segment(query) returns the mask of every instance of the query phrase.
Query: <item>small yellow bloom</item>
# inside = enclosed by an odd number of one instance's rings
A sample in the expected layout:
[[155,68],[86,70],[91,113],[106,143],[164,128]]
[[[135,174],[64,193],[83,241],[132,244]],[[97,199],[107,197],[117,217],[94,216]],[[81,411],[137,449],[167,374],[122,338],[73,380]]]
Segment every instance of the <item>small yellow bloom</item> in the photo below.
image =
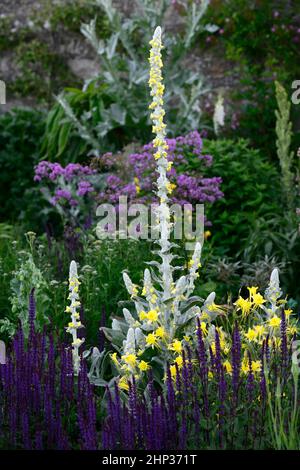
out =
[[145,311],[141,311],[139,314],[139,317],[142,322],[144,320],[147,319],[147,313]]
[[170,368],[171,377],[174,379],[175,379],[177,374],[177,370],[175,365],[171,365]]
[[135,354],[127,354],[121,357],[121,359],[128,365],[132,367],[135,367],[137,359]]
[[249,364],[248,360],[245,361],[244,359],[241,366],[241,369],[244,374],[248,374],[249,372]]
[[291,326],[287,327],[287,333],[291,335],[292,337],[293,335],[298,333],[298,328],[295,326]]
[[223,364],[224,367],[227,373],[230,374],[232,373],[232,368],[231,364],[227,359]]
[[180,369],[183,365],[183,360],[182,356],[178,356],[175,360],[175,361],[177,364]]
[[152,323],[157,322],[159,316],[159,312],[156,311],[158,310],[150,310],[147,315],[146,318]]
[[192,268],[194,264],[194,260],[192,259],[188,261],[188,266],[187,264],[188,269],[191,269]]
[[129,389],[128,381],[127,381],[126,377],[121,377],[118,384],[119,388],[123,390],[128,391]]
[[256,295],[258,288],[259,287],[247,287],[247,288],[249,292],[250,296]]
[[266,330],[264,326],[262,325],[256,325],[255,324],[254,329],[258,336],[261,336],[265,334],[266,332]]
[[150,303],[155,304],[157,300],[157,295],[154,294],[151,296]]
[[245,335],[246,338],[251,342],[256,340],[258,334],[257,333],[254,329],[249,328],[247,333]]
[[146,361],[142,360],[139,364],[139,369],[142,371],[146,371],[148,370],[150,366],[149,365]]
[[149,333],[146,338],[146,343],[148,346],[152,346],[152,347],[157,345],[158,344],[157,341],[157,335],[156,337],[155,333]]
[[155,332],[155,335],[160,338],[164,338],[166,336],[166,332],[164,328],[165,327],[160,326],[162,327],[158,327]]
[[182,352],[182,346],[181,341],[177,340],[174,340],[172,344],[169,347],[169,349],[173,351],[178,354]]
[[208,334],[207,325],[206,323],[202,321],[200,324],[200,326],[201,330],[205,337]]
[[236,305],[238,308],[238,310],[241,310],[243,316],[247,315],[250,311],[252,304],[252,302],[247,299],[244,299],[244,298],[240,296],[236,302],[233,304]]
[[253,302],[253,303],[255,306],[259,306],[266,302],[262,295],[259,293],[255,294],[254,294],[252,298]]
[[274,315],[269,321],[269,326],[270,326],[274,328],[280,327],[279,326],[281,322],[281,319],[276,315]]
[[258,361],[253,361],[252,364],[252,369],[253,373],[260,372],[261,370],[261,361],[257,360]]
[[111,358],[113,363],[118,367],[120,366],[118,365],[120,365],[118,360],[117,357],[117,353],[113,353],[112,355],[111,353]]

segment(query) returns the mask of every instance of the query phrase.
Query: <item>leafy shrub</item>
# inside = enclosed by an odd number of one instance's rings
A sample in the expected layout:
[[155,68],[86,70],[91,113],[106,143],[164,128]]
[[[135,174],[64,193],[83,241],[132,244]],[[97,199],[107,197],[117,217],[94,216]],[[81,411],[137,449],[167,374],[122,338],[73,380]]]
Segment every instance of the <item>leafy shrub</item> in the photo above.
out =
[[0,177],[1,194],[0,199],[0,220],[17,220],[26,209],[28,202],[26,191],[32,186],[33,172],[33,168],[40,158],[39,152],[45,128],[44,113],[31,109],[19,108],[0,116],[0,138],[1,142],[0,159],[1,172]]
[[[247,239],[253,228],[255,222],[259,216],[266,217],[271,217],[277,212],[281,202],[280,183],[280,175],[274,166],[257,150],[250,147],[248,141],[242,139],[236,140],[204,140],[204,146],[203,151],[212,155],[214,159],[213,172],[222,178],[222,190],[224,194],[224,198],[216,202],[208,211],[209,220],[213,221],[212,234],[213,247],[220,256],[227,254],[235,257],[245,249]],[[206,174],[212,176],[211,168],[206,168]]]
[[[292,81],[296,79],[298,72],[300,33],[300,24],[296,9],[292,4],[282,0],[275,2],[267,2],[263,0],[255,0],[251,2],[244,0],[229,0],[225,2],[221,0],[212,0],[207,12],[206,19],[218,25],[218,30],[212,34],[205,34],[206,45],[224,45],[227,59],[233,63],[240,78],[240,86],[231,93],[237,115],[240,136],[250,139],[252,144],[260,148],[271,157],[275,154],[275,116],[276,102],[273,84],[275,78],[290,89]],[[297,138],[299,142],[299,132]]]
[[[136,141],[144,143],[150,140],[151,130],[147,109],[148,89],[146,81],[148,76],[144,66],[144,59],[154,24],[160,24],[170,7],[169,0],[158,1],[151,4],[145,0],[139,0],[138,9],[134,9],[130,18],[125,18],[123,14],[112,6],[111,0],[97,0],[97,6],[104,10],[112,33],[107,40],[99,39],[96,29],[96,21],[83,25],[82,31],[97,53],[101,64],[101,71],[98,77],[93,77],[84,84],[83,89],[67,88],[61,96],[49,115],[47,127],[47,137],[44,148],[46,159],[53,160],[59,156],[68,162],[71,154],[74,163],[89,151],[98,154],[108,150],[119,150],[132,141]],[[213,29],[212,25],[203,25],[202,18],[208,4],[206,0],[200,4],[183,5],[182,17],[184,22],[183,30],[168,39],[169,60],[166,69],[166,81],[168,85],[168,91],[165,96],[166,105],[170,123],[170,129],[173,135],[193,129],[197,129],[201,118],[200,97],[205,91],[202,78],[199,73],[182,66],[186,57],[192,46],[199,31],[206,29]],[[72,147],[72,154],[67,149]]]

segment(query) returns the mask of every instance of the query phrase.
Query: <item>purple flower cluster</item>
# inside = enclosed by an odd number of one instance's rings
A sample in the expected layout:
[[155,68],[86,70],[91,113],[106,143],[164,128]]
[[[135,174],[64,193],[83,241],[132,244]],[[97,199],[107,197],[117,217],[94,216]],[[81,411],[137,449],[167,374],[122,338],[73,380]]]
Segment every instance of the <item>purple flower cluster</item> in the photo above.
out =
[[75,388],[72,364],[72,354],[71,349],[59,343],[55,345],[53,336],[45,331],[37,333],[34,327],[35,311],[34,290],[30,294],[29,311],[30,335],[26,343],[22,330],[18,331],[13,341],[12,348],[5,365],[0,365],[0,442],[4,442],[2,447],[9,448],[36,449],[34,450],[53,449],[64,450],[74,448],[87,449],[97,449],[97,434],[95,426],[95,396],[89,382],[84,364],[78,379],[77,387]]
[[[172,203],[184,204],[213,203],[224,196],[219,187],[223,180],[219,177],[205,178],[202,174],[204,167],[212,165],[212,156],[203,154],[203,141],[199,132],[194,131],[186,135],[171,139],[167,139],[168,149],[168,160],[174,163],[168,173],[169,180],[174,186],[174,190],[170,199]],[[107,201],[114,204],[117,203],[120,196],[126,195],[130,201],[143,203],[150,202],[156,202],[153,192],[155,185],[156,176],[153,144],[151,143],[143,146],[141,153],[133,153],[128,156],[129,178],[124,177],[123,174],[110,174],[106,179],[106,189],[100,194],[99,199]],[[108,168],[112,168],[113,157],[111,153],[102,156]]]
[[34,181],[41,183],[42,182],[51,188],[52,195],[49,201],[54,207],[59,204],[64,206],[75,207],[79,205],[83,197],[91,193],[95,192],[95,189],[88,179],[91,175],[95,174],[95,170],[88,166],[84,166],[77,164],[70,163],[66,167],[62,167],[59,163],[54,163],[46,161],[41,161],[35,168],[35,172]]
[[[182,353],[183,363],[181,368],[176,364],[176,377],[167,369],[163,389],[156,383],[151,369],[148,378],[146,396],[137,386],[134,377],[128,382],[129,388],[126,399],[115,381],[114,389],[107,389],[105,396],[99,401],[98,394],[89,381],[86,364],[83,360],[78,378],[73,377],[71,350],[48,333],[37,333],[34,328],[35,312],[34,290],[32,290],[29,303],[29,337],[26,342],[20,329],[15,337],[6,364],[0,366],[0,441],[2,448],[37,449],[100,449],[113,450],[117,449],[174,450],[205,448],[262,448],[269,445],[269,428],[265,426],[266,386],[263,373],[258,379],[254,376],[251,357],[248,352],[249,375],[240,375],[241,355],[240,335],[236,324],[233,334],[232,374],[228,374],[223,366],[219,334],[215,335],[215,350],[207,353],[204,343],[201,328],[197,328],[198,344],[195,352],[188,348]],[[273,366],[281,360],[281,371],[285,379],[285,393],[293,398],[292,390],[286,391],[290,384],[291,360],[286,354],[286,332],[284,324],[281,330],[282,350],[274,349],[270,352],[267,342],[262,345],[262,363],[267,363],[269,368],[269,386],[276,389],[278,372]],[[98,405],[106,399],[106,414],[97,420]]]
[[72,181],[75,176],[80,177],[86,175],[92,175],[95,171],[88,166],[83,166],[77,163],[76,164],[72,163],[68,164],[66,167],[62,167],[59,163],[54,163],[47,161],[41,161],[35,168],[35,172],[34,181],[39,182],[44,179],[48,179],[54,182],[58,180],[59,177],[63,177],[67,181]]

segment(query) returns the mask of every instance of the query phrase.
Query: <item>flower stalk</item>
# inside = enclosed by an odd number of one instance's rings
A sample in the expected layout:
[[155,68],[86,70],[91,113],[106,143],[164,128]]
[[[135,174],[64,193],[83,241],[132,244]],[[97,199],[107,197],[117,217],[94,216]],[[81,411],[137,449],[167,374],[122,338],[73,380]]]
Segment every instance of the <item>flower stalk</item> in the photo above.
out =
[[80,307],[79,294],[79,287],[80,283],[78,277],[76,261],[71,261],[70,265],[69,278],[69,293],[68,300],[70,300],[70,306],[66,306],[66,312],[71,314],[71,321],[66,329],[66,331],[72,335],[72,353],[73,363],[74,375],[78,375],[80,370],[80,357],[79,350],[80,346],[84,343],[85,339],[78,337],[78,329],[83,328],[83,326],[80,320],[80,314],[76,309]]

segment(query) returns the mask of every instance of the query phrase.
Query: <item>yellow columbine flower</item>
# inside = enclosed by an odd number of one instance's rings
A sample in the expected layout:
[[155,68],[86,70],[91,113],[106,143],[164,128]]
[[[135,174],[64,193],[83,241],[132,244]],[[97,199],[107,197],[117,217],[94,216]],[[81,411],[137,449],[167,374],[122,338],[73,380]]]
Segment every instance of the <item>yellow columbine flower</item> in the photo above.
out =
[[256,325],[255,324],[254,329],[258,336],[261,336],[265,334],[266,332],[266,330],[264,326],[262,325]]
[[159,312],[156,311],[158,310],[150,310],[147,315],[146,318],[152,323],[157,322],[159,316]]
[[123,390],[128,391],[129,389],[128,381],[127,381],[126,377],[121,377],[118,384],[119,388]]
[[291,309],[286,309],[288,310],[284,310],[285,316],[288,317],[293,313],[293,310]]
[[137,359],[135,354],[127,354],[121,357],[121,359],[127,364],[132,367],[135,367]]
[[227,373],[230,374],[232,373],[232,367],[231,363],[227,360],[223,363],[223,365]]
[[280,327],[279,326],[281,322],[281,319],[276,315],[274,315],[269,321],[269,326],[270,326],[274,328]]
[[175,361],[177,364],[180,369],[183,365],[183,360],[182,356],[178,356],[175,360]]
[[248,291],[249,291],[249,295],[251,296],[256,295],[258,288],[259,287],[247,287]]
[[160,326],[162,327],[158,327],[155,332],[155,335],[160,338],[164,338],[166,336],[166,332],[164,328],[165,327]]
[[149,365],[146,361],[142,360],[139,364],[139,369],[142,371],[146,371],[148,370],[150,366]]
[[252,361],[252,369],[253,373],[260,372],[261,370],[261,361],[257,360],[258,361]]
[[249,364],[248,360],[243,360],[242,362],[241,369],[244,374],[248,374],[249,372]]
[[202,321],[201,323],[200,321],[200,327],[203,334],[205,337],[208,334],[207,325],[206,323]]
[[157,345],[158,344],[157,339],[157,335],[156,337],[155,333],[149,333],[146,338],[146,343],[148,346],[152,346],[153,347]]
[[182,352],[182,346],[181,341],[177,340],[174,340],[172,344],[169,347],[169,349],[173,351],[178,354]]
[[110,356],[112,360],[112,361],[115,365],[115,366],[119,367],[119,365],[120,365],[118,360],[117,358],[117,354],[116,352],[112,354],[110,355],[112,356]]
[[177,370],[175,365],[171,365],[170,368],[171,377],[174,379],[175,379],[177,374]]
[[295,326],[288,326],[287,329],[287,333],[291,335],[292,337],[293,335],[298,333],[298,328]]
[[257,293],[252,296],[253,303],[255,306],[259,306],[266,302],[266,301],[260,293]]
[[241,310],[243,316],[247,315],[250,311],[252,304],[252,302],[251,301],[240,296],[236,302],[233,304],[236,305],[238,308],[238,310]]
[[258,333],[253,329],[249,328],[247,333],[245,333],[245,337],[251,342],[256,340]]

